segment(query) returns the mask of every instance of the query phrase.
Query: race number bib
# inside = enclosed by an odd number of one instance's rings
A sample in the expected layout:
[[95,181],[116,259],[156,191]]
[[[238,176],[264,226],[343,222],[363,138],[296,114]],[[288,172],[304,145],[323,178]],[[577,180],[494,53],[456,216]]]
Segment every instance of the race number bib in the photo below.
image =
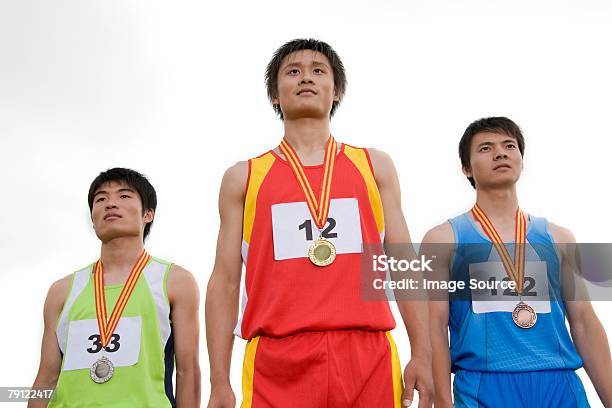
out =
[[[495,288],[495,282],[511,282],[501,262],[482,262],[469,265],[472,308],[474,313],[503,312],[513,312],[517,304],[521,299],[516,291],[505,286],[499,285]],[[535,313],[550,313],[549,290],[546,261],[528,261],[525,265],[525,276],[522,300],[534,309]],[[486,288],[472,288],[472,283],[480,283],[482,285],[487,284]]]
[[64,371],[82,369],[89,369],[99,359],[104,355],[117,367],[135,365],[138,361],[140,348],[142,323],[141,316],[135,317],[124,317],[120,319],[115,331],[106,347],[102,348],[97,319],[71,321],[68,331],[68,336],[63,368]]
[[[273,204],[271,208],[275,260],[282,260],[307,257],[310,246],[319,236],[319,232],[307,206],[306,202]],[[331,199],[330,208],[327,220],[322,232],[322,236],[330,241],[335,245],[337,254],[362,252],[362,240],[360,218],[357,198],[343,198],[341,199]]]

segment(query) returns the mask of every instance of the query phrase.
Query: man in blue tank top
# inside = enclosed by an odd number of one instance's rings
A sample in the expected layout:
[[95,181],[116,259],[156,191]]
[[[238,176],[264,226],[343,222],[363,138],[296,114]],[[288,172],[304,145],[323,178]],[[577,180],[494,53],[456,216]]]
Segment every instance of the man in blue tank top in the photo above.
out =
[[[587,397],[575,370],[584,366],[603,404],[612,407],[612,363],[606,333],[587,300],[564,301],[560,294],[563,272],[575,268],[574,236],[569,230],[524,212],[520,209],[516,189],[523,165],[524,139],[520,129],[513,121],[504,117],[491,117],[478,120],[468,126],[459,144],[459,152],[464,173],[476,191],[476,204],[472,210],[431,229],[424,238],[422,247],[434,251],[436,277],[466,283],[466,289],[453,294],[448,298],[434,297],[430,303],[431,331],[436,408],[453,406],[451,395],[451,371],[454,375],[454,407],[589,407]],[[565,323],[566,316],[571,329],[571,338]]]

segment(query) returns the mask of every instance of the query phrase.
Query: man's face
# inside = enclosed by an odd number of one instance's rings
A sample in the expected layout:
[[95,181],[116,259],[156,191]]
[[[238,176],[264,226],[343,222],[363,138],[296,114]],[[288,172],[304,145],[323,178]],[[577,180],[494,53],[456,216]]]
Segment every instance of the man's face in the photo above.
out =
[[153,211],[149,209],[143,213],[142,208],[142,201],[140,196],[137,191],[123,182],[113,182],[115,181],[102,184],[95,192],[93,201],[92,216],[93,226],[97,236],[103,242],[107,242],[115,238],[131,236],[138,236],[142,237],[145,225],[153,220]]
[[286,56],[283,60],[279,69],[277,82],[278,96],[272,99],[274,104],[279,104],[286,120],[302,118],[318,118],[329,117],[333,102],[339,100],[335,91],[332,67],[328,60],[322,53],[311,50],[300,50]]
[[504,133],[484,132],[479,132],[472,138],[470,149],[470,169],[463,168],[463,172],[468,177],[473,177],[477,188],[490,188],[510,186],[516,183],[520,176],[523,165],[522,157],[516,139]]

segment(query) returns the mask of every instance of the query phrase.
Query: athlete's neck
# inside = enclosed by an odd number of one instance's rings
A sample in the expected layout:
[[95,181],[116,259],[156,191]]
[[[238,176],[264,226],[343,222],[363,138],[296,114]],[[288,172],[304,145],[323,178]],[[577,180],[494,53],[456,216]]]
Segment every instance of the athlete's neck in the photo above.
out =
[[509,188],[497,189],[478,189],[476,202],[479,206],[491,220],[504,220],[509,219],[514,220],[518,206],[518,199],[515,186],[514,185]]
[[312,118],[301,118],[299,119],[285,120],[284,124],[285,140],[299,153],[306,155],[320,151],[324,151],[330,132],[330,124],[328,119]]
[[104,269],[104,275],[123,276],[127,276],[136,262],[143,250],[144,246],[141,237],[137,236],[131,236],[129,237],[123,237],[115,238],[107,242],[102,243],[100,259]]

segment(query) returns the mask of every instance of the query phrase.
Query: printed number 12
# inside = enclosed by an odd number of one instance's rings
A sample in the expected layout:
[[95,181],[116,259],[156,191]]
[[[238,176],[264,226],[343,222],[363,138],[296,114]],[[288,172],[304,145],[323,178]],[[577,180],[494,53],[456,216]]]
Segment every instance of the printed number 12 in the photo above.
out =
[[[336,221],[332,217],[327,219],[328,226],[321,233],[322,237],[327,239],[332,238],[337,238],[337,233],[330,232],[336,227]],[[299,225],[299,230],[304,229],[306,234],[306,240],[310,241],[313,240],[313,233],[312,222],[310,219],[306,219],[303,223]]]

